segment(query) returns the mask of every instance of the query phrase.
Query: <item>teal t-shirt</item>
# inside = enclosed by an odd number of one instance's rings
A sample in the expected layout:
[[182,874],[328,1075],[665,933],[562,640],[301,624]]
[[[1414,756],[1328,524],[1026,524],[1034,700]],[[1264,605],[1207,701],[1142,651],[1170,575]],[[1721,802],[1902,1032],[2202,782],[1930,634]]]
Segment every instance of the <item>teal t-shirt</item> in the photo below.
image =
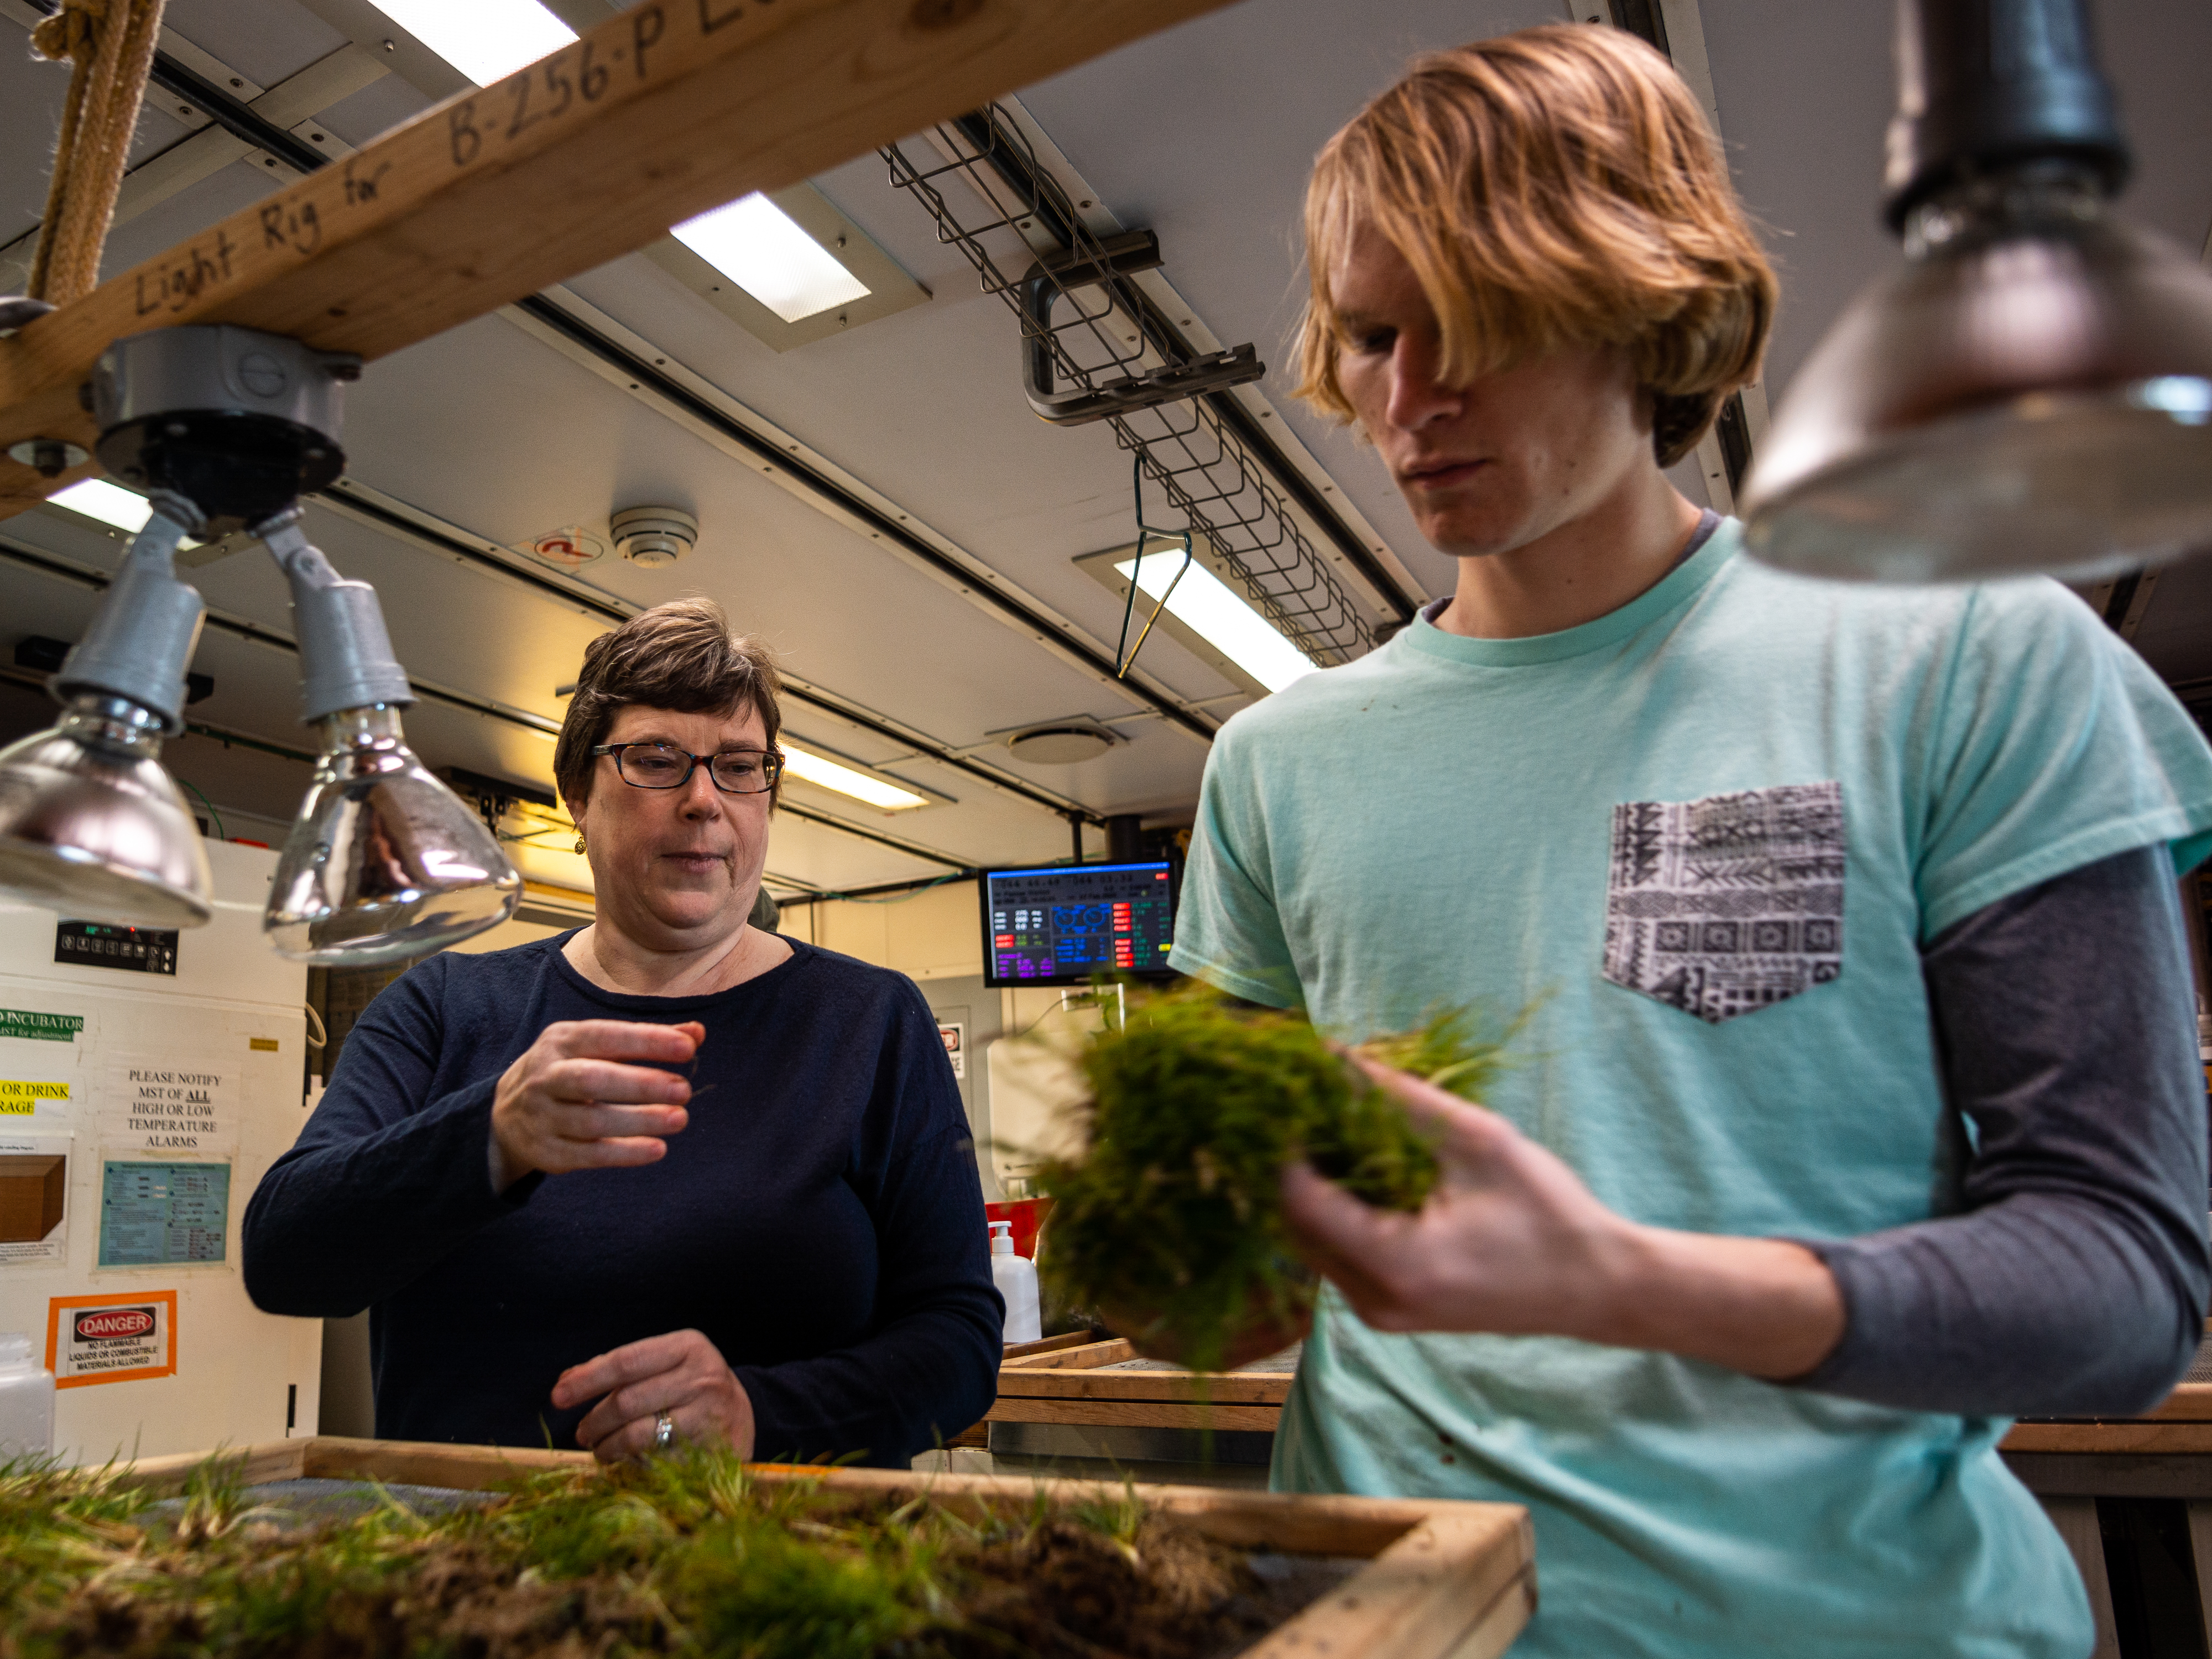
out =
[[[1419,621],[1365,659],[1299,681],[1230,721],[1210,757],[1171,962],[1242,997],[1307,1006],[1321,1027],[1349,1041],[1411,1026],[1439,1003],[1534,1013],[1488,1103],[1571,1164],[1602,1202],[1639,1223],[1747,1237],[1847,1237],[1956,1211],[1966,1133],[1941,1091],[1919,951],[1945,927],[1999,898],[2106,856],[2164,841],[2185,868],[2212,843],[2212,751],[2162,684],[2080,601],[2048,580],[1915,590],[1814,583],[1740,558],[1741,528],[1730,522],[1650,591],[1617,611],[1564,633],[1515,640],[1469,640]],[[1696,1361],[1561,1339],[1377,1334],[1327,1290],[1276,1442],[1278,1489],[1517,1500],[1534,1511],[1542,1607],[1515,1652],[1546,1656],[1936,1653],[2081,1659],[2092,1643],[2086,1602],[2062,1540],[1994,1451],[2006,1421],[1907,1413],[1770,1384]]]

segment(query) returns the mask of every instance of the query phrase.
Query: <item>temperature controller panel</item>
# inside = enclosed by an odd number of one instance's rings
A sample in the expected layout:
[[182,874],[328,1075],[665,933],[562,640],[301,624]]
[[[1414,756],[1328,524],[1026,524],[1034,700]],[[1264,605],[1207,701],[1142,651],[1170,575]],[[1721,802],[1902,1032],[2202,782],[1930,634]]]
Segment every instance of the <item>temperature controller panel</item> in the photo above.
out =
[[1173,937],[1174,906],[1170,866],[1164,861],[988,871],[981,878],[986,983],[993,985],[1086,985],[1097,975],[1164,975]]

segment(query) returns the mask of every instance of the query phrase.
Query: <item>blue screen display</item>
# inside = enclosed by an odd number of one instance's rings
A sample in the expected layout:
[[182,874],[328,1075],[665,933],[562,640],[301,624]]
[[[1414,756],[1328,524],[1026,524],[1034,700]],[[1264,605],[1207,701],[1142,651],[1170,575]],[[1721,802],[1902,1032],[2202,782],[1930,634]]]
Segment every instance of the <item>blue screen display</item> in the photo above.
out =
[[1094,975],[1163,973],[1173,938],[1173,906],[1170,865],[1159,861],[1133,864],[1061,866],[986,872],[982,885],[988,981],[1000,984],[1087,982]]

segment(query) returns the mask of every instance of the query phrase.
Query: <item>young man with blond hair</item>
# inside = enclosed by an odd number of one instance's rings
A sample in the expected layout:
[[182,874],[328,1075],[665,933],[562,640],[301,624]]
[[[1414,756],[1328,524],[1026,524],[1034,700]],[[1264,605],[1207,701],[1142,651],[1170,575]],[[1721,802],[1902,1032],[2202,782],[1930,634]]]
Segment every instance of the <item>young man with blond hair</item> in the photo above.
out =
[[1231,720],[1211,757],[1172,961],[1241,997],[1306,1008],[1341,1039],[1408,1027],[1439,1004],[1533,1013],[1486,1113],[1401,1077],[1388,1081],[1438,1133],[1447,1179],[1419,1217],[1375,1213],[1304,1168],[1285,1176],[1291,1221],[1328,1279],[1276,1444],[1279,1488],[1517,1500],[1534,1514],[1543,1604],[1516,1654],[2086,1656],[2088,1608],[2060,1538],[1995,1452],[2010,1415],[2139,1410],[2162,1396],[2193,1352],[2207,1292],[2205,1100],[2191,1040],[2191,983],[2172,875],[2212,849],[2212,752],[2146,667],[2074,598],[2046,580],[1918,591],[1822,585],[1744,558],[1739,526],[1692,507],[1663,477],[1759,365],[1776,289],[1698,106],[1662,57],[1616,30],[1553,25],[1424,58],[1322,150],[1310,192],[1304,396],[1360,426],[1432,544],[1459,559],[1456,590],[1369,657],[1303,680]]

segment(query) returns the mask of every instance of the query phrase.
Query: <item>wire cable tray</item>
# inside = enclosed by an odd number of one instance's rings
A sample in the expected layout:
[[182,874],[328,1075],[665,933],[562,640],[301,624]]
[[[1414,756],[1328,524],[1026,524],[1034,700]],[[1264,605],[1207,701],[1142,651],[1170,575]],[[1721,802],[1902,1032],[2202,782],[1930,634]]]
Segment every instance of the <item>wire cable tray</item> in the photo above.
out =
[[[981,289],[1003,299],[1021,324],[1025,388],[1039,416],[1062,425],[1103,419],[1126,449],[1260,612],[1316,663],[1330,666],[1357,659],[1376,643],[1375,627],[1319,555],[1279,490],[1212,402],[1225,387],[1262,373],[1249,347],[1201,355],[1131,278],[1160,263],[1156,239],[1143,231],[1103,239],[1092,232],[1006,111],[996,104],[931,130],[935,156],[921,165],[896,143],[879,150],[894,186],[910,194],[935,220],[939,241],[957,246],[977,274]],[[955,176],[974,189],[979,211],[964,222],[940,185]]]

